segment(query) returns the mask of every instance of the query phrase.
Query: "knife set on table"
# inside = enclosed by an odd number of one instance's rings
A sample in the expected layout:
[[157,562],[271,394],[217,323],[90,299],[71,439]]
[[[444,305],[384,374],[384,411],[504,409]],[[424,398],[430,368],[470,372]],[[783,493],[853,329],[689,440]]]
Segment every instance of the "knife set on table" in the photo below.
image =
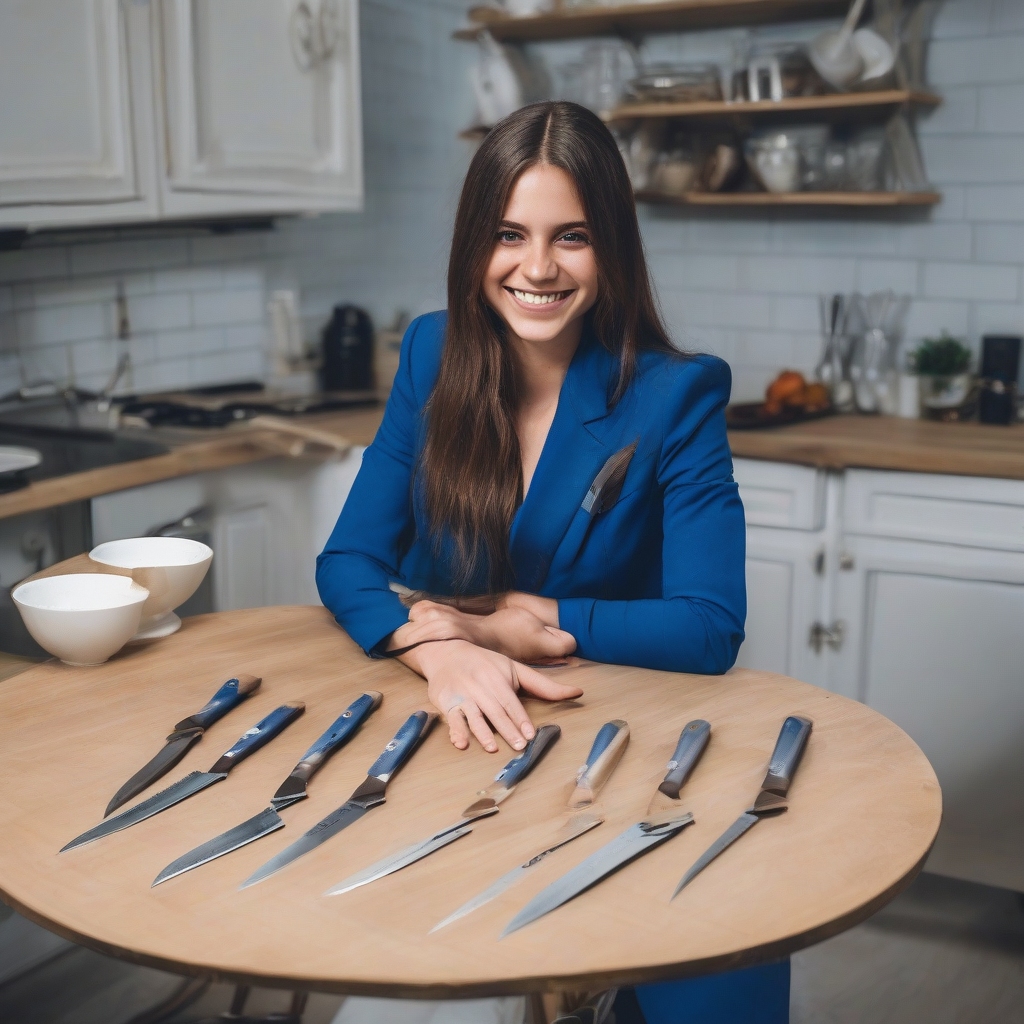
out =
[[[62,853],[130,827],[227,778],[233,767],[277,736],[305,711],[302,702],[284,703],[251,728],[205,772],[196,771],[116,816],[110,814],[170,771],[214,723],[260,688],[261,679],[243,674],[226,682],[202,710],[177,724],[156,756],[126,782],[110,801],[104,821],[64,846]],[[663,779],[650,801],[645,817],[539,892],[505,927],[502,938],[553,911],[683,831],[694,819],[679,797],[710,739],[711,725],[696,719],[684,727]],[[309,781],[382,704],[383,694],[371,690],[359,696],[307,751],[278,788],[265,810],[172,861],[155,877],[154,886],[206,864],[286,826],[279,812],[306,797]],[[600,728],[584,764],[578,769],[561,826],[540,850],[440,921],[430,932],[437,932],[485,905],[526,877],[537,864],[605,821],[596,799],[622,757],[629,740],[629,726],[615,719]],[[413,713],[390,741],[347,801],[245,879],[240,889],[262,881],[313,850],[383,803],[390,778],[408,761],[435,724],[438,715],[420,710]],[[323,895],[337,896],[406,868],[472,832],[475,823],[494,814],[562,734],[559,725],[542,725],[528,744],[464,810],[459,820],[339,883]],[[787,794],[813,726],[809,719],[790,715],[782,725],[763,783],[752,804],[688,869],[669,898],[673,899],[709,864],[762,818],[785,812]]]

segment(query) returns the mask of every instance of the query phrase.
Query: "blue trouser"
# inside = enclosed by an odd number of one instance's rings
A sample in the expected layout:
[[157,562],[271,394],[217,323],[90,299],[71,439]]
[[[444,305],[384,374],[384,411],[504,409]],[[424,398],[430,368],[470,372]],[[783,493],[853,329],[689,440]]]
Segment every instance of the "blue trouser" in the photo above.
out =
[[790,960],[713,975],[636,987],[635,994],[647,1024],[789,1024]]

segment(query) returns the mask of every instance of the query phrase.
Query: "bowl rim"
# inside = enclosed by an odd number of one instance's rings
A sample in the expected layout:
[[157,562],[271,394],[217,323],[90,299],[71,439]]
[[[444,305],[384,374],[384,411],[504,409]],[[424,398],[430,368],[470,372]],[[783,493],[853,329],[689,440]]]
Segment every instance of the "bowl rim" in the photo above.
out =
[[[181,568],[199,565],[213,557],[213,550],[208,544],[188,538],[170,537],[135,537],[107,541],[95,546],[89,553],[89,559],[98,563],[124,569],[171,568]],[[151,541],[173,541],[178,548],[184,546],[186,550],[190,548],[198,556],[185,561],[156,561],[151,559],[138,564],[126,564],[127,562],[138,563],[138,559],[122,557],[119,561],[115,556],[104,553],[104,549],[111,548],[117,545],[139,542],[147,543]]]
[[[17,605],[45,612],[71,613],[80,614],[105,611],[142,604],[149,598],[150,592],[147,588],[135,582],[131,577],[116,574],[100,573],[69,573],[29,580],[15,586],[11,592],[12,599]],[[38,590],[47,585],[52,585],[52,581],[62,581],[85,578],[106,581],[115,580],[127,581],[127,586],[121,585],[123,589],[123,598],[101,606],[73,608],[75,607],[56,608],[38,604],[18,596],[24,591],[29,590],[27,597],[31,598],[32,591]]]

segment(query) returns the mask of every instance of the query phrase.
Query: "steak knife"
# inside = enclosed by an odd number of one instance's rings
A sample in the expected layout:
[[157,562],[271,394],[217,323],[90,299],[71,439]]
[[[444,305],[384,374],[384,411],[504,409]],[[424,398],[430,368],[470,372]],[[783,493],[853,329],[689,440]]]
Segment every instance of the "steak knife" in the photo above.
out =
[[478,798],[464,810],[459,821],[424,840],[387,857],[329,890],[323,895],[337,895],[369,883],[406,867],[431,854],[472,831],[471,824],[480,819],[498,813],[500,804],[511,795],[517,785],[539,762],[550,747],[561,735],[560,727],[552,723],[541,726],[522,752],[502,768],[491,785],[475,794]]
[[333,754],[349,741],[360,725],[381,705],[383,695],[377,691],[368,691],[357,699],[306,752],[272,797],[268,808],[234,828],[197,847],[175,860],[161,871],[152,884],[154,886],[236,850],[285,826],[285,822],[278,813],[281,809],[307,798],[307,784]]
[[80,835],[61,849],[61,853],[83,845],[134,825],[167,809],[210,786],[226,779],[232,768],[271,740],[303,713],[305,705],[299,701],[280,706],[243,734],[237,742],[217,760],[208,772],[194,771],[170,786],[124,812],[106,820]]
[[576,774],[576,785],[569,799],[570,815],[552,839],[550,845],[504,875],[432,928],[431,933],[438,931],[488,903],[522,879],[529,870],[550,854],[602,823],[605,819],[596,807],[596,796],[618,764],[629,740],[629,729],[626,721],[614,720],[602,726],[596,737],[586,761]]
[[166,738],[164,747],[142,768],[137,772],[117,791],[108,804],[104,813],[104,818],[129,801],[176,766],[188,751],[202,736],[209,727],[258,689],[261,684],[261,678],[251,675],[243,674],[224,683],[205,706],[197,713],[180,721]]
[[704,720],[693,720],[685,726],[673,755],[667,766],[668,771],[650,803],[646,817],[587,858],[574,868],[540,892],[509,923],[502,934],[502,938],[556,909],[598,883],[609,875],[670,839],[694,821],[691,813],[683,811],[679,792],[704,750],[710,737],[710,725]]
[[428,734],[437,720],[437,714],[419,710],[410,716],[368,771],[367,776],[346,803],[316,824],[295,842],[263,865],[240,885],[240,890],[263,880],[317,847],[360,818],[370,809],[384,803],[387,786],[394,774],[405,764]]
[[764,781],[753,805],[738,818],[701,856],[685,874],[672,894],[671,900],[709,864],[734,842],[764,817],[775,816],[787,810],[786,796],[812,728],[812,720],[799,716],[790,716],[785,720],[779,734]]

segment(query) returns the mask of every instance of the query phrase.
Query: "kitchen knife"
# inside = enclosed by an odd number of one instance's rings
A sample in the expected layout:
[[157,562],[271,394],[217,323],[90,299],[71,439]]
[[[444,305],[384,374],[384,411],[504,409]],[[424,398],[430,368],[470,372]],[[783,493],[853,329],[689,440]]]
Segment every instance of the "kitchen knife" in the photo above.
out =
[[522,879],[529,870],[550,854],[603,822],[605,817],[597,811],[595,803],[596,796],[614,770],[624,752],[629,739],[629,727],[623,720],[614,720],[604,725],[598,732],[586,761],[576,774],[576,785],[569,800],[570,815],[547,847],[504,875],[432,928],[431,934],[458,920],[488,903]]
[[205,706],[198,713],[180,721],[166,738],[164,747],[142,768],[137,772],[117,791],[108,804],[104,813],[104,818],[130,800],[177,765],[187,752],[202,736],[205,730],[258,689],[262,679],[245,673],[224,683]]
[[540,892],[509,923],[502,934],[502,938],[554,910],[598,883],[609,875],[673,837],[694,821],[692,814],[682,810],[679,792],[710,739],[710,725],[704,720],[694,720],[684,727],[664,778],[650,803],[646,817],[587,858],[574,868]]
[[413,712],[368,771],[366,778],[343,805],[312,827],[295,842],[263,865],[239,886],[243,889],[263,880],[314,849],[363,816],[369,809],[385,803],[385,792],[392,777],[408,760],[433,727],[438,715],[421,711]]
[[764,781],[753,805],[738,818],[701,856],[685,874],[672,894],[671,900],[711,862],[762,818],[779,814],[787,810],[786,795],[800,761],[812,728],[812,720],[799,716],[790,716],[785,720],[779,734]]
[[233,767],[266,744],[303,713],[305,705],[299,701],[280,706],[242,735],[236,743],[218,759],[208,772],[194,771],[170,786],[124,812],[108,819],[77,837],[61,849],[61,853],[83,845],[134,825],[167,809],[208,787],[227,778]]
[[412,845],[382,860],[345,880],[324,895],[337,895],[369,883],[406,867],[444,847],[472,831],[471,824],[481,818],[498,813],[499,806],[514,790],[516,786],[538,763],[561,734],[560,726],[547,724],[541,726],[521,754],[507,763],[496,776],[491,785],[477,793],[477,799],[464,810],[460,820],[423,841]]
[[285,823],[278,813],[282,809],[306,798],[306,785],[332,755],[337,751],[354,735],[361,723],[380,706],[384,695],[377,691],[368,691],[358,698],[307,751],[271,799],[270,806],[259,814],[183,855],[164,868],[153,882],[154,886],[242,847],[283,827]]

